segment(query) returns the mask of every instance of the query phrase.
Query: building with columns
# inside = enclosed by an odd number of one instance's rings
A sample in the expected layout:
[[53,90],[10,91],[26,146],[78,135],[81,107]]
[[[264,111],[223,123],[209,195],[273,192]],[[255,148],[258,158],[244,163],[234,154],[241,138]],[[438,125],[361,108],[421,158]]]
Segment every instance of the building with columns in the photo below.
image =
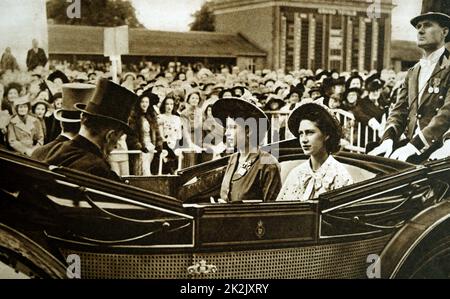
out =
[[216,20],[216,32],[239,33],[263,50],[267,52],[266,68],[275,69],[284,69],[289,72],[303,68],[316,70],[320,68],[335,69],[339,71],[382,69],[390,66],[391,30],[391,14],[394,7],[392,0],[213,0],[212,5]]

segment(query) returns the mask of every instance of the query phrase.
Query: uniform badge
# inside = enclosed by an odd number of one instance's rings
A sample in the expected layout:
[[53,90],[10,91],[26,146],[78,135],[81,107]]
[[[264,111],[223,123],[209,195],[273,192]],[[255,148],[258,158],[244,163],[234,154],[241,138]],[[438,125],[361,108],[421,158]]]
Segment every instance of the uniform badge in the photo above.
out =
[[439,87],[441,83],[441,78],[433,78],[432,81],[430,89],[429,87],[429,92],[432,88],[432,92],[429,93],[433,93],[438,94],[440,91]]
[[244,176],[247,172],[246,168],[242,167],[238,169],[237,174],[241,175],[239,176]]

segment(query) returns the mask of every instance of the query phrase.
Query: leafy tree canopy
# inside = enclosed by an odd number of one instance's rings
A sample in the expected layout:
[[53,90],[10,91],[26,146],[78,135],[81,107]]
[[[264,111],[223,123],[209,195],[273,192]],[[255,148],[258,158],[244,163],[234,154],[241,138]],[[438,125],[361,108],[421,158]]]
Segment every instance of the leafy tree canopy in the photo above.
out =
[[126,25],[132,28],[144,27],[137,19],[135,10],[130,1],[118,0],[80,0],[80,18],[69,18],[67,11],[70,6],[77,1],[68,2],[64,0],[47,0],[47,15],[48,19],[52,19],[55,24],[80,25],[112,27]]
[[190,30],[193,31],[215,31],[215,17],[211,8],[210,2],[206,1],[200,9],[192,15],[194,17],[194,21],[190,24]]

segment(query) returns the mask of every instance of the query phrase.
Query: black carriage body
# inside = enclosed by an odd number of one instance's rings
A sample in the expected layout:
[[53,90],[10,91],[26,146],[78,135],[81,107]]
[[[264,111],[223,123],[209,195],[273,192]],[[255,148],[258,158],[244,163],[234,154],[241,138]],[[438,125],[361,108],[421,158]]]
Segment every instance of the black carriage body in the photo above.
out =
[[[449,161],[436,162],[423,166],[415,166],[386,159],[343,153],[337,157],[355,178],[355,184],[324,194],[318,199],[306,202],[279,202],[271,203],[249,202],[237,204],[211,204],[210,197],[217,198],[227,158],[185,169],[176,176],[140,178],[128,177],[123,185],[68,169],[51,167],[2,151],[0,155],[0,167],[2,173],[0,207],[0,249],[6,262],[10,262],[12,256],[38,277],[64,277],[68,256],[75,254],[81,258],[81,278],[365,278],[372,256],[391,255],[383,275],[387,277],[399,272],[400,263],[405,263],[405,256],[391,248],[398,247],[399,233],[405,230],[420,215],[436,206],[448,202]],[[307,159],[287,142],[279,150],[283,180],[291,169]],[[444,223],[450,214],[440,209],[442,215],[430,223]],[[411,248],[403,245],[405,254]]]

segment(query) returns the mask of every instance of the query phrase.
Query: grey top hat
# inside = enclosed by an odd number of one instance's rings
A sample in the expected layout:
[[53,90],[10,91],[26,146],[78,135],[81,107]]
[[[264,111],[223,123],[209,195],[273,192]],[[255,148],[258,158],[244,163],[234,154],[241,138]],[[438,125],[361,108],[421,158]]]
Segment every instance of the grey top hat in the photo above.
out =
[[81,121],[81,112],[75,109],[74,106],[76,103],[80,103],[86,105],[94,94],[95,90],[95,85],[79,83],[70,83],[62,85],[62,108],[55,111],[54,116],[58,121],[69,123],[75,123]]

